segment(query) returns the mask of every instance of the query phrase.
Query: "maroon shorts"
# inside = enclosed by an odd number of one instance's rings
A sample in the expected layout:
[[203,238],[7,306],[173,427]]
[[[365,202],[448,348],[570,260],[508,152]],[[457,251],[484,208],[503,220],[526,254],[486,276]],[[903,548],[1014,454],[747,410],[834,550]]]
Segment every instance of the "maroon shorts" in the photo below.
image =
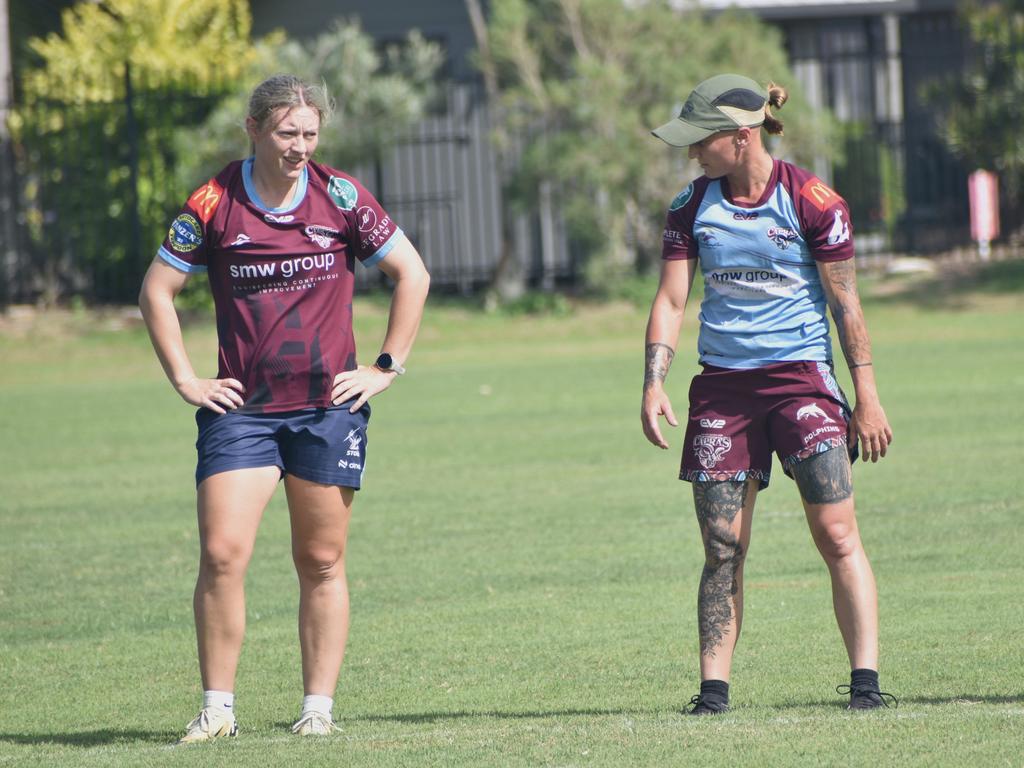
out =
[[813,362],[786,362],[753,369],[727,369],[708,366],[692,380],[689,395],[690,408],[679,479],[690,481],[713,481],[759,479],[761,488],[767,487],[770,477],[772,452],[777,453],[788,476],[793,465],[812,455],[846,445],[850,409],[828,363]]

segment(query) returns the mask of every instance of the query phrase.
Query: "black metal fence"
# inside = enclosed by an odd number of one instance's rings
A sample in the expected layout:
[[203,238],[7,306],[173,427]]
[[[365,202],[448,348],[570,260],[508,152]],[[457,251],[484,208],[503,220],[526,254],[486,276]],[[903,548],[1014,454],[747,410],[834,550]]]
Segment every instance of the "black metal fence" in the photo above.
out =
[[[78,296],[92,303],[133,303],[144,273],[171,218],[196,180],[181,180],[175,170],[184,147],[175,146],[178,128],[200,124],[227,88],[184,82],[158,88],[136,80],[129,69],[111,88],[112,98],[87,102],[40,101],[19,110],[19,125],[0,159],[0,284],[0,303],[58,301]],[[818,89],[821,105],[831,107],[842,123],[846,159],[834,168],[835,182],[854,208],[861,250],[892,249],[924,253],[968,242],[966,170],[950,156],[936,135],[933,118],[921,97],[922,83],[959,67],[963,60],[962,39],[950,14],[903,19],[898,29],[876,17],[787,24],[787,38],[798,77]],[[349,168],[371,189],[418,245],[437,286],[468,293],[489,282],[500,252],[501,194],[486,105],[478,85],[449,85],[445,109],[411,129],[406,141],[362,167]],[[531,285],[569,284],[581,274],[554,198],[546,209],[517,215],[515,250]],[[892,93],[885,78],[896,61],[902,95]],[[360,286],[380,280],[376,270],[356,271]]]
[[176,177],[175,131],[204,119],[224,90],[191,82],[155,87],[138,81],[128,67],[121,78],[110,83],[110,98],[85,101],[40,100],[19,109],[11,146],[15,176],[13,188],[5,191],[15,200],[16,246],[4,279],[8,301],[53,301],[78,296],[94,302],[133,302],[144,274],[171,216],[188,192]]
[[[4,288],[0,302],[56,302],[78,297],[90,303],[134,303],[142,278],[175,212],[198,180],[182,180],[175,170],[180,153],[189,149],[178,145],[177,129],[201,123],[226,90],[187,82],[153,87],[134,78],[129,70],[115,89],[117,97],[83,103],[47,99],[20,110],[20,126],[12,143],[14,173],[0,181],[15,210],[13,241],[0,250],[0,274]],[[418,247],[431,272],[434,287],[468,293],[488,284],[500,254],[501,192],[487,111],[480,87],[470,84],[449,84],[445,108],[414,126],[403,142],[348,170],[372,190]],[[577,272],[564,234],[551,243],[538,236],[535,216],[520,214],[516,246],[529,283],[538,286],[571,280]],[[378,270],[356,270],[357,285],[367,287],[382,281]]]

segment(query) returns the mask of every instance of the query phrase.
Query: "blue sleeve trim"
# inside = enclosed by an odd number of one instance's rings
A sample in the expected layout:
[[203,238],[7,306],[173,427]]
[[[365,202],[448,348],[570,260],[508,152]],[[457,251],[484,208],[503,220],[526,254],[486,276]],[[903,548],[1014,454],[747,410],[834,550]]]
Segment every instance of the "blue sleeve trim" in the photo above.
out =
[[204,265],[191,264],[182,260],[171,253],[165,248],[161,246],[158,251],[158,256],[171,266],[181,271],[190,274],[205,273],[208,268]]
[[377,264],[397,245],[399,236],[404,236],[403,231],[398,227],[387,242],[371,256],[362,262],[364,266],[368,268]]

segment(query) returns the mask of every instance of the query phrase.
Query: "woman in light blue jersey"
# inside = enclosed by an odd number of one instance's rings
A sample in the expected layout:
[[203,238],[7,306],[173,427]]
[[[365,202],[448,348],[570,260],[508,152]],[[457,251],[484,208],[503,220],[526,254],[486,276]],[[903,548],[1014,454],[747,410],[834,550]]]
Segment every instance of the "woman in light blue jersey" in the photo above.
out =
[[[766,90],[750,78],[728,74],[707,79],[691,92],[678,117],[652,132],[671,146],[684,147],[705,173],[676,196],[669,209],[663,240],[663,266],[646,333],[646,362],[641,420],[645,436],[657,447],[668,448],[658,419],[679,425],[663,384],[675,353],[685,305],[699,263],[706,291],[699,312],[698,353],[703,369],[692,382],[680,478],[691,483],[706,558],[698,593],[701,688],[690,702],[692,715],[718,714],[728,710],[731,661],[742,623],[743,570],[756,494],[769,485],[773,451],[797,485],[811,532],[831,576],[835,612],[851,666],[851,683],[836,690],[850,694],[849,709],[875,709],[896,700],[879,689],[877,595],[873,574],[858,533],[852,490],[852,464],[859,450],[874,463],[885,455],[893,435],[877,394],[868,335],[856,287],[852,226],[846,201],[810,172],[771,157],[762,142],[761,129],[781,135],[782,124],[770,111],[785,104],[786,90],[771,83]],[[827,308],[831,312],[856,391],[852,409],[834,379]]]

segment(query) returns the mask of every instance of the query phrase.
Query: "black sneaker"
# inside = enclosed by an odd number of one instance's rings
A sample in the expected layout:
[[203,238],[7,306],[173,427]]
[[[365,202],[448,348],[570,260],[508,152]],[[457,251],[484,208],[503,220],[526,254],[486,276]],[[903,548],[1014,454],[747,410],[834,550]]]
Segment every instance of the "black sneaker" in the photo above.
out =
[[890,700],[892,708],[898,708],[898,698],[889,693],[882,692],[876,688],[855,687],[850,685],[838,685],[835,690],[840,694],[849,694],[850,699],[847,709],[852,710],[869,710],[883,707],[890,708]]
[[729,705],[716,699],[696,695],[691,698],[688,706],[693,707],[685,713],[692,715],[715,715],[722,714],[729,711]]

